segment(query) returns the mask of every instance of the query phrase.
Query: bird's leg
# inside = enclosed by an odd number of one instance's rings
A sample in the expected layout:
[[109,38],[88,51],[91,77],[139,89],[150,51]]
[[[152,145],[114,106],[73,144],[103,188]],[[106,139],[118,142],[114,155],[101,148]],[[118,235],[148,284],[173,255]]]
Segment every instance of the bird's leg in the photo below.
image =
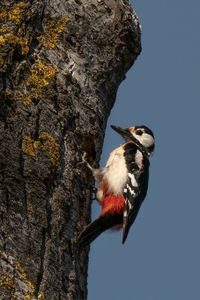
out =
[[[93,175],[94,168],[92,168],[92,166],[88,163],[86,159],[87,154],[85,151],[82,156],[82,160],[81,164],[86,164],[86,165],[92,172]],[[94,186],[91,185],[92,200],[95,200],[96,198],[96,194],[98,189]]]
[[87,154],[85,151],[82,156],[82,162],[80,163],[85,163],[88,168],[93,172],[93,170],[92,166],[88,163],[86,159]]

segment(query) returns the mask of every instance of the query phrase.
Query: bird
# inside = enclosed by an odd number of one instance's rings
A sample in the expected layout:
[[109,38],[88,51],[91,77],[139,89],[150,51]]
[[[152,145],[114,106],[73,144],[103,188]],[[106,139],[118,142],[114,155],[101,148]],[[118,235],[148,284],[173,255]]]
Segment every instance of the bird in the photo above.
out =
[[91,171],[95,179],[99,184],[96,194],[96,198],[100,203],[102,207],[102,211],[99,217],[84,228],[79,235],[77,241],[77,245],[80,250],[87,246],[98,237],[101,233],[110,228],[119,229],[123,228],[122,245],[126,241],[130,227],[134,222],[138,213],[142,203],[147,194],[149,174],[149,157],[153,155],[155,146],[153,131],[146,126],[134,126],[124,129],[117,126],[111,125],[111,128],[121,135],[126,142],[112,151],[104,168],[94,168],[86,161],[86,153],[83,154],[82,160]]

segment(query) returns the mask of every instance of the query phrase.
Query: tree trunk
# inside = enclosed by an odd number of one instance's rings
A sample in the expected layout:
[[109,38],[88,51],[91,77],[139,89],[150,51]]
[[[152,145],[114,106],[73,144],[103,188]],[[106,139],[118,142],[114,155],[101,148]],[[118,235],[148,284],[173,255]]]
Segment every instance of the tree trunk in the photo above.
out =
[[90,220],[90,210],[93,179],[89,171],[80,163],[83,152],[85,151],[89,162],[97,166],[101,152],[107,119],[114,102],[118,86],[140,52],[140,28],[135,14],[127,0],[26,0],[28,1],[0,0],[0,66],[1,70],[0,83],[0,262],[0,299],[70,299],[83,300],[87,298],[87,279],[88,249],[79,254],[76,251],[75,243],[77,235]]

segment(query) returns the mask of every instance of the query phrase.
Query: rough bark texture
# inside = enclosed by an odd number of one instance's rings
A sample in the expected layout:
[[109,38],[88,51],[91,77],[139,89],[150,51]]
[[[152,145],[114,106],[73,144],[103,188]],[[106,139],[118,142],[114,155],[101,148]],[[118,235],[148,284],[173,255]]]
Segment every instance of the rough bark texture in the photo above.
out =
[[140,29],[137,18],[128,1],[124,0],[35,0],[23,1],[1,0],[0,5],[0,65],[1,69],[0,80],[0,262],[0,299],[70,299],[83,300],[87,298],[87,277],[88,249],[79,254],[75,253],[75,243],[77,234],[90,220],[91,190],[92,176],[80,162],[83,151],[87,152],[88,161],[97,166],[100,156],[107,119],[114,102],[118,86],[140,52]]

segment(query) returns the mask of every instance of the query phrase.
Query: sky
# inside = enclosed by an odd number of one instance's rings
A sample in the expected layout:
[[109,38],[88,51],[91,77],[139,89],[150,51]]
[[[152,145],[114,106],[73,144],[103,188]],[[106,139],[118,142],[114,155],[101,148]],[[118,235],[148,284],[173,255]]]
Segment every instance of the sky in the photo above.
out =
[[[180,300],[200,300],[200,209],[199,182],[200,117],[200,81],[200,58],[200,0],[189,1],[183,0],[136,0],[130,1],[136,12],[143,27],[142,36],[142,52],[122,83],[119,88],[116,102],[109,118],[100,165],[104,166],[111,151],[124,142],[122,138],[110,128],[111,124],[126,128],[135,125],[146,125],[154,131],[156,145],[154,157],[150,158],[150,176],[148,194],[142,205],[138,216],[129,233],[126,243],[122,245],[122,232],[113,233],[108,231],[104,233],[92,243],[89,257],[88,286],[88,300]],[[92,220],[99,216],[101,209],[95,200],[92,207]]]

